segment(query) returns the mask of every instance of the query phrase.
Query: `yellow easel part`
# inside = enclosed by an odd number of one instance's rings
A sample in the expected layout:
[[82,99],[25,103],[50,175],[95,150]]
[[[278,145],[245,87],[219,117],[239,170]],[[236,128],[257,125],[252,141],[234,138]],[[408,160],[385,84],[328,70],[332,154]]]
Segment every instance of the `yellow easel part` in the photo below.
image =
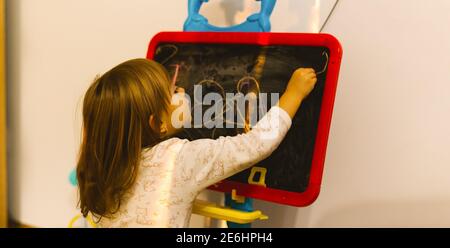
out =
[[247,224],[253,222],[257,220],[267,220],[269,216],[263,215],[261,211],[246,212],[224,207],[218,206],[216,204],[205,201],[199,200],[194,201],[193,213],[196,214],[212,218],[217,219],[228,221],[240,224]]
[[[248,183],[253,185],[257,185],[261,186],[266,187],[265,181],[266,173],[267,175],[267,170],[266,168],[258,167],[253,167],[251,171],[251,173],[248,179]],[[259,181],[254,181],[254,179],[256,175],[256,173],[260,173]]]
[[237,195],[236,189],[233,189],[232,192],[232,196],[231,194],[232,200],[233,200],[238,203],[244,203],[245,201],[245,197]]
[[[83,216],[79,215],[78,215],[73,218],[72,219],[69,223],[68,228],[73,228],[74,223]],[[91,227],[96,228],[97,226],[96,224],[92,219],[90,215],[88,215],[86,219]]]

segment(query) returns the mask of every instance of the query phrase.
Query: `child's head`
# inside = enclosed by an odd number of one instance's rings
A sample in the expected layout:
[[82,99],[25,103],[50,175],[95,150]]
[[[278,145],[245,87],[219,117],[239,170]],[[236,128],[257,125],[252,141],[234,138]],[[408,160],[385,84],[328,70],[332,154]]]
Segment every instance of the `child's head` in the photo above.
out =
[[85,94],[83,105],[83,138],[77,168],[77,174],[80,192],[80,205],[82,213],[86,216],[90,212],[97,216],[110,216],[118,210],[124,193],[133,185],[140,160],[142,148],[150,147],[161,141],[170,130],[168,119],[170,112],[170,103],[172,94],[169,76],[164,67],[156,62],[144,59],[136,59],[122,63],[95,80]]

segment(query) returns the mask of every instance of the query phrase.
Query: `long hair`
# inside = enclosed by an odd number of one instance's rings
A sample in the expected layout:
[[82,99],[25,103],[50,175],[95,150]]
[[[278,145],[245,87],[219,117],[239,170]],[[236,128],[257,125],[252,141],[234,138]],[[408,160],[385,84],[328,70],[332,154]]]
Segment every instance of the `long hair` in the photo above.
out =
[[155,125],[159,126],[161,122],[161,116],[167,111],[170,104],[170,81],[168,73],[163,66],[154,61],[143,59],[136,59],[122,63],[94,81],[85,94],[83,104],[83,131],[82,140],[77,167],[77,176],[80,196],[79,203],[82,213],[85,217],[90,213],[96,217],[111,217],[119,210],[123,196],[134,184],[141,157],[141,150],[146,147],[150,147],[161,141],[159,132],[152,130],[149,124],[150,115],[153,115]]

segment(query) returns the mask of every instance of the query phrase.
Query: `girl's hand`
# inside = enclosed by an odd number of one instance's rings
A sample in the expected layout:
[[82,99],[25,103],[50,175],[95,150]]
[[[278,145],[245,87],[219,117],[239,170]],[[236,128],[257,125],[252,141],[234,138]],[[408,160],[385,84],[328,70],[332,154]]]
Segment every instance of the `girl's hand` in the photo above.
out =
[[316,74],[314,70],[310,68],[306,69],[304,68],[300,68],[294,72],[292,77],[289,82],[284,93],[281,97],[279,101],[278,106],[286,111],[292,119],[295,115],[302,102],[311,92],[313,90],[317,80]]
[[287,86],[285,93],[287,93],[291,95],[297,96],[302,100],[308,96],[314,88],[315,85],[317,81],[316,73],[315,73],[314,69],[310,68],[300,68],[295,71],[292,76]]

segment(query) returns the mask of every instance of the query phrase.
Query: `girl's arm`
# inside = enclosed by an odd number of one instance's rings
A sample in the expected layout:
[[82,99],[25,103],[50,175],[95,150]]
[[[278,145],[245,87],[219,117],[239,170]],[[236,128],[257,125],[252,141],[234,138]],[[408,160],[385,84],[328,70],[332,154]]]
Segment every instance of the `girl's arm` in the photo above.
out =
[[248,168],[269,156],[278,146],[285,136],[291,125],[291,119],[287,113],[279,107],[275,106],[255,125],[252,130],[247,133],[234,136],[221,137],[215,140],[211,139],[201,139],[190,142],[186,142],[183,146],[177,158],[178,167],[182,176],[192,182],[196,190],[201,190]]
[[221,137],[215,140],[211,139],[201,139],[190,142],[186,142],[183,146],[177,158],[177,164],[181,165],[180,172],[184,178],[192,182],[197,189],[201,190],[211,185],[221,181],[233,175],[250,167],[268,157],[280,144],[291,126],[291,120],[300,106],[303,100],[312,90],[317,80],[313,69],[299,69],[293,75],[287,87],[285,92],[280,99],[278,105],[273,107],[268,112],[248,133],[230,137]]

